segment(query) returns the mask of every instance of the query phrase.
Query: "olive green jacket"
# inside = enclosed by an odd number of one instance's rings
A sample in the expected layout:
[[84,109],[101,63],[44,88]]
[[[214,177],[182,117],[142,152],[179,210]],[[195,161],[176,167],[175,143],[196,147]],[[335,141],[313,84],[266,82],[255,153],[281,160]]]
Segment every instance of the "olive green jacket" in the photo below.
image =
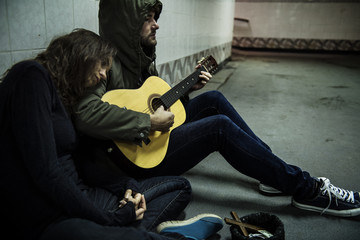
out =
[[141,46],[140,41],[140,31],[149,11],[152,7],[157,6],[156,17],[158,18],[162,9],[162,5],[160,1],[156,0],[101,0],[99,6],[99,29],[100,35],[114,44],[117,48],[118,52],[113,61],[113,65],[107,80],[102,81],[96,86],[87,90],[84,96],[74,109],[74,120],[77,130],[81,133],[85,135],[104,140],[124,140],[139,143],[148,137],[151,124],[150,119],[150,115],[125,109],[102,101],[101,98],[107,91],[115,89],[132,89],[140,87],[145,79],[152,75],[158,75],[154,63],[156,57],[155,52],[155,48],[146,50],[151,53],[146,55]]

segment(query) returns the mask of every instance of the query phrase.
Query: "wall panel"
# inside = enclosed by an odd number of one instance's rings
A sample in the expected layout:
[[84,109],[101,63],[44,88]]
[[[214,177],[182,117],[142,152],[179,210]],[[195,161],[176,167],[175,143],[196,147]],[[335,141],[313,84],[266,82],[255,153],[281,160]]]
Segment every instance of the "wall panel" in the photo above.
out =
[[236,0],[234,28],[234,41],[232,45],[245,48],[268,48],[306,50],[345,51],[360,51],[360,1],[327,1],[323,0],[301,1],[294,1],[286,0],[280,1],[258,0],[254,1]]
[[[233,23],[235,0],[163,0],[164,7],[163,12],[159,20],[160,28],[158,32],[157,63],[160,74],[165,75],[167,80],[171,83],[178,81],[182,76],[186,76],[195,66],[198,56],[205,54],[211,54],[217,57],[217,61],[221,62],[230,57],[233,28]],[[0,73],[2,73],[9,67],[16,62],[33,57],[47,46],[53,37],[69,32],[76,28],[85,28],[98,33],[98,8],[99,0],[20,0],[0,0]],[[168,72],[170,68],[165,66],[177,66],[173,72]],[[177,60],[178,64],[174,65]]]

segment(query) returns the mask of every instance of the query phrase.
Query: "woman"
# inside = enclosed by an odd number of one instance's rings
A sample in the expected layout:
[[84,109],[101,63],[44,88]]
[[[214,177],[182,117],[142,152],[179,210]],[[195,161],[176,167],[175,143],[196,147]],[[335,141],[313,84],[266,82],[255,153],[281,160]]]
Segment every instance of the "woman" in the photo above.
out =
[[[222,221],[218,217],[210,215],[199,216],[176,227],[169,223],[163,224],[161,235],[152,232],[160,222],[176,218],[189,202],[191,191],[190,183],[182,177],[162,177],[136,181],[129,178],[119,177],[118,181],[105,189],[86,185],[79,177],[72,156],[77,144],[77,137],[70,119],[72,106],[82,95],[85,89],[94,86],[101,81],[106,81],[106,75],[111,65],[112,57],[116,52],[115,48],[94,33],[83,29],[79,29],[53,40],[45,51],[39,54],[35,59],[24,61],[14,65],[6,74],[0,85],[0,157],[2,204],[3,208],[2,213],[5,231],[16,239],[109,239],[115,237],[123,239],[163,239],[192,237],[192,231],[187,234],[183,231],[195,224],[204,228],[204,236],[214,233],[222,226]],[[209,218],[214,224],[206,224],[206,229],[203,223]]]

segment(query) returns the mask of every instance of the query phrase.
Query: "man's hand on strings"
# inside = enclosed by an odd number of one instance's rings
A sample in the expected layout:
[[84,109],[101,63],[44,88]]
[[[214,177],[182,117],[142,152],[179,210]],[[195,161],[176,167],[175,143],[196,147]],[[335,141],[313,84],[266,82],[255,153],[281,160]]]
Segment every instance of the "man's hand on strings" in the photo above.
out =
[[172,127],[174,123],[174,114],[168,110],[165,110],[163,106],[161,106],[154,112],[155,113],[150,115],[151,125],[151,131],[159,131],[166,132],[170,130],[170,127]]

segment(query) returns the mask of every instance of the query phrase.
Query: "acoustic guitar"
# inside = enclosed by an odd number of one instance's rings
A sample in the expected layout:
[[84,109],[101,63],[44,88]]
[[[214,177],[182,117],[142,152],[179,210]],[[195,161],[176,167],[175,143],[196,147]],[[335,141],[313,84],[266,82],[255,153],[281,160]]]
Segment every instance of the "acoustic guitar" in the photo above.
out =
[[154,131],[149,134],[147,144],[138,145],[131,142],[121,141],[113,141],[119,149],[131,162],[142,168],[153,168],[162,162],[166,154],[169,141],[169,137],[172,130],[184,123],[186,116],[184,107],[179,99],[195,85],[199,80],[200,71],[206,71],[212,74],[217,70],[217,64],[212,55],[201,59],[198,63],[202,65],[200,68],[172,88],[165,81],[158,77],[154,76],[149,77],[139,89],[122,89],[112,90],[103,95],[102,100],[120,107],[144,113],[152,114],[162,105],[165,109],[169,109],[175,116],[173,125],[168,132]]

